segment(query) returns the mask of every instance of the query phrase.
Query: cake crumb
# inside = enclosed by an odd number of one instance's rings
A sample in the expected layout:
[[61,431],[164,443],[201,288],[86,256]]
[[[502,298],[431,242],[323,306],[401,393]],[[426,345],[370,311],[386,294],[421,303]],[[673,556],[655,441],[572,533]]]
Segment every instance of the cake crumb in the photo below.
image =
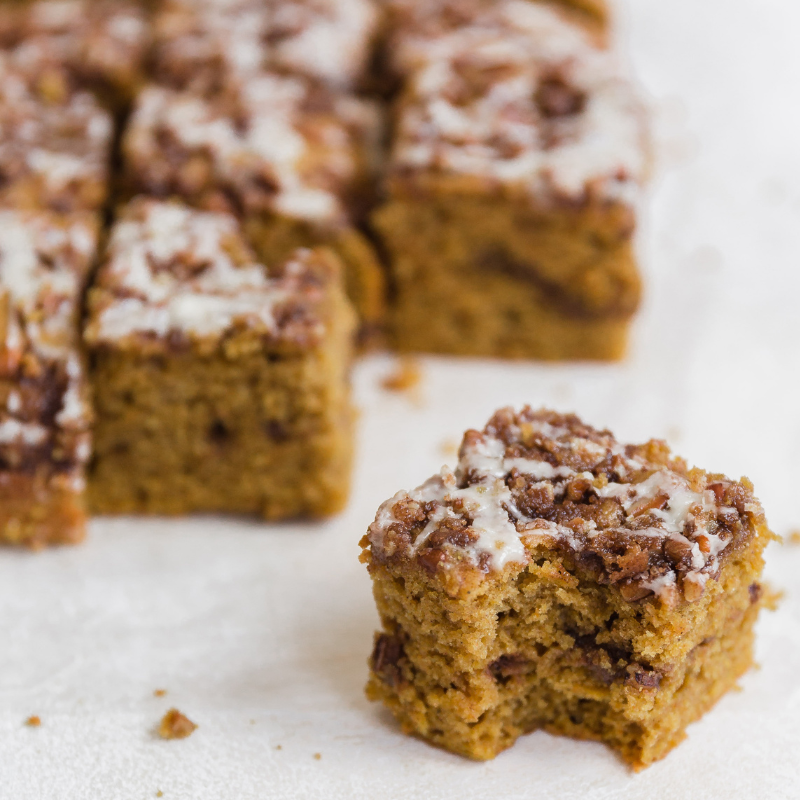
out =
[[785,540],[787,544],[795,546],[800,545],[800,530],[794,529],[790,531]]
[[153,693],[154,696],[159,698],[162,697],[166,696],[167,692],[165,689],[155,689]]
[[314,753],[314,756],[313,756],[315,760],[321,760],[321,753]]
[[163,797],[163,792],[159,789],[157,791],[155,796],[159,798],[162,797]]
[[41,724],[41,720],[39,716],[33,715],[28,718],[25,722],[25,725],[32,727],[39,727]]
[[396,392],[412,392],[418,389],[422,379],[422,373],[418,361],[412,357],[402,356],[395,363],[393,371],[383,378],[381,385],[386,390]]
[[164,739],[184,739],[191,735],[198,726],[176,709],[172,708],[164,715],[159,726],[158,731],[159,736]]
[[279,751],[282,750],[282,745],[278,744],[279,745],[276,745],[275,749]]

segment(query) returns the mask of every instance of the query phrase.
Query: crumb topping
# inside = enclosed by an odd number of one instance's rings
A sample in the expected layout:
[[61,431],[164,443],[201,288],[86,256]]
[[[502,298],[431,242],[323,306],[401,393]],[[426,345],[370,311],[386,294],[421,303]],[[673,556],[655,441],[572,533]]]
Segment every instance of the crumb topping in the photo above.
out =
[[30,208],[45,206],[60,212],[99,208],[105,198],[105,187],[108,175],[108,156],[113,129],[110,116],[88,92],[72,90],[67,72],[43,56],[24,59],[0,53],[0,205]]
[[139,3],[126,0],[38,0],[3,10],[3,18],[0,22],[0,47],[14,49],[17,57],[23,59],[30,58],[32,53],[45,53],[49,58],[62,64],[79,80],[96,85],[98,81],[125,89],[137,78],[141,70],[148,41],[147,26],[144,13]]
[[215,101],[151,85],[141,94],[124,142],[130,178],[141,190],[160,196],[179,194],[194,202],[198,196],[205,197],[205,207],[234,211],[270,211],[321,225],[338,225],[345,221],[344,197],[358,177],[359,166],[356,143],[363,140],[362,132],[375,121],[367,106],[353,98],[318,97],[311,86],[300,79],[265,74],[246,83],[233,111],[224,100]]
[[307,250],[298,250],[276,276],[270,276],[243,240],[236,219],[228,214],[196,211],[181,204],[138,198],[132,202],[112,229],[106,263],[102,266],[90,303],[91,312],[85,335],[90,344],[117,342],[137,335],[164,340],[173,344],[182,339],[219,339],[229,332],[244,329],[258,331],[266,337],[304,342],[313,341],[325,331],[318,307],[326,291],[317,255]]
[[372,41],[378,22],[377,7],[369,0],[272,0],[267,4],[268,22],[264,40],[267,47],[268,63],[271,68],[305,75],[321,80],[329,85],[347,89],[356,86],[367,65]]
[[167,711],[160,723],[158,729],[158,733],[161,738],[166,740],[181,739],[187,738],[199,727],[194,723],[179,710],[172,708]]
[[672,456],[664,442],[652,441],[643,445],[620,445],[608,431],[597,431],[574,416],[524,408],[519,414],[508,408],[497,412],[483,431],[468,431],[463,441],[456,470],[444,469],[412,492],[401,492],[381,506],[367,536],[376,561],[414,560],[429,571],[467,568],[493,574],[510,564],[525,564],[542,551],[555,550],[568,555],[600,582],[615,584],[626,601],[637,601],[653,594],[666,604],[699,599],[708,580],[718,576],[723,558],[765,525],[763,511],[748,482],[689,468],[683,461]]
[[372,40],[378,21],[377,9],[370,0],[235,0],[229,2],[214,2],[190,0],[168,0],[159,10],[154,23],[156,76],[172,86],[208,93],[239,89],[243,82],[267,70],[308,77],[337,88],[350,89],[358,83],[367,65]]
[[[92,217],[72,217],[66,221],[48,214],[0,211],[0,333],[2,337],[2,351],[0,355],[0,462],[7,468],[28,469],[45,460],[54,463],[59,471],[73,471],[88,462],[90,413],[86,395],[85,375],[78,353],[77,329],[81,295],[97,245],[97,227]],[[83,480],[75,471],[75,481]]]
[[396,69],[406,76],[406,88],[390,165],[397,176],[432,170],[448,174],[480,176],[503,184],[519,184],[535,196],[580,201],[589,196],[629,203],[635,201],[646,167],[642,113],[638,100],[610,53],[594,46],[585,31],[566,22],[552,9],[525,0],[501,0],[493,4],[477,3],[474,11],[449,3],[433,5],[434,12],[419,11],[396,36]]

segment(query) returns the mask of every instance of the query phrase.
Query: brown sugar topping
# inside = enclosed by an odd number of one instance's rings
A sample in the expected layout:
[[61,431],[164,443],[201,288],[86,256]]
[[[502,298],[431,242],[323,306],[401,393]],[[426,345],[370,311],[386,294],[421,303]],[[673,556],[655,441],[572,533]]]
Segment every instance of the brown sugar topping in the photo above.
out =
[[256,259],[242,237],[237,221],[228,214],[197,211],[180,204],[139,198],[130,204],[112,230],[107,258],[90,299],[90,318],[85,335],[89,343],[117,343],[142,337],[170,346],[181,346],[192,339],[216,342],[228,334],[244,329],[257,332],[271,339],[311,345],[324,333],[326,322],[322,309],[332,271],[324,255],[307,250],[299,250],[271,275]]
[[654,595],[666,604],[699,599],[708,580],[718,576],[722,559],[766,528],[763,511],[746,478],[738,482],[721,475],[690,468],[660,440],[640,445],[620,445],[609,432],[592,429],[574,416],[524,408],[519,413],[507,408],[496,413],[484,430],[466,432],[455,472],[446,469],[412,492],[401,492],[382,505],[367,535],[373,558],[378,561],[411,560],[433,575],[442,570],[467,569],[493,575],[508,565],[524,565],[537,553],[554,550],[569,556],[577,567],[601,583],[616,585],[623,597],[632,602]]
[[158,729],[158,733],[161,738],[169,740],[174,739],[183,739],[188,737],[199,727],[187,717],[175,708],[171,708],[164,716],[161,721]]
[[378,120],[374,107],[365,101],[322,91],[300,78],[262,73],[247,80],[234,99],[204,97],[159,86],[149,86],[139,96],[123,144],[131,183],[140,191],[159,197],[178,195],[210,210],[241,213],[269,212],[301,220],[326,230],[346,224],[350,194],[361,178],[363,146],[374,138]]
[[75,482],[77,489],[82,482],[80,468],[88,461],[90,412],[87,401],[83,366],[78,354],[77,326],[82,289],[95,251],[97,236],[96,224],[91,215],[71,217],[67,220],[45,213],[0,211],[0,464],[4,469],[31,470],[46,462]]
[[393,38],[394,67],[406,80],[391,162],[392,175],[400,183],[412,181],[416,173],[479,177],[493,183],[519,185],[538,198],[583,201],[589,197],[630,203],[635,199],[646,168],[645,136],[640,104],[609,53],[593,44],[589,37],[545,5],[517,0],[499,0],[494,3],[459,4],[443,2],[406,7]]
[[105,199],[112,126],[111,118],[90,93],[74,88],[70,75],[61,65],[42,55],[28,53],[25,58],[0,52],[0,206],[32,209],[49,208],[57,212],[67,212],[98,209]]

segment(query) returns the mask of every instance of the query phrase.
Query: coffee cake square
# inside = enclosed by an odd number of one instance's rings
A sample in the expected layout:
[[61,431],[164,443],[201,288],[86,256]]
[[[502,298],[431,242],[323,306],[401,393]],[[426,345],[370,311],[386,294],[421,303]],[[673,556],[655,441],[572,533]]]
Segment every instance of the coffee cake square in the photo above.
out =
[[48,544],[80,542],[85,529],[85,469],[89,458],[91,417],[78,331],[81,295],[97,250],[98,220],[90,214],[61,217],[45,212],[0,210],[0,542],[37,548]]
[[109,162],[113,132],[112,118],[91,93],[77,86],[71,73],[60,61],[54,60],[45,52],[37,50],[22,58],[19,51],[0,54],[0,207],[66,213],[89,211],[98,212],[103,206],[108,196]]
[[519,0],[504,0],[491,4],[480,3],[455,26],[449,16],[433,14],[422,26],[398,26],[393,54],[401,82],[384,193],[386,200],[372,216],[388,255],[394,292],[393,341],[399,349],[471,355],[557,359],[617,359],[624,355],[629,324],[639,302],[640,284],[633,248],[637,201],[648,164],[641,104],[610,53],[596,46],[584,29],[569,22],[549,6]]
[[90,297],[86,335],[96,416],[94,455],[90,470],[89,499],[95,512],[178,514],[206,511],[254,514],[272,519],[333,514],[346,503],[350,474],[352,413],[348,388],[354,316],[340,286],[339,262],[330,251],[301,249],[266,269],[245,243],[236,219],[227,213],[197,211],[181,204],[138,198],[120,212]]
[[568,736],[605,742],[637,769],[663,757],[684,738],[687,725],[706,713],[752,664],[753,626],[762,604],[762,553],[772,536],[750,482],[690,468],[661,441],[626,446],[573,416],[529,409],[498,411],[483,430],[466,432],[455,471],[446,468],[412,492],[400,492],[382,505],[361,544],[382,622],[370,662],[369,697],[385,702],[407,731],[454,752],[478,759],[491,759],[525,732],[541,729]]

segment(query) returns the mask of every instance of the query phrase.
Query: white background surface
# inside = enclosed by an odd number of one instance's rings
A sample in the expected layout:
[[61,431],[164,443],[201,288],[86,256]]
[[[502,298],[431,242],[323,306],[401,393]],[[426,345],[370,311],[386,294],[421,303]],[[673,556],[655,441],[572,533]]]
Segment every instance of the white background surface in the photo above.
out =
[[[768,578],[787,593],[779,612],[762,617],[757,653],[761,667],[742,680],[743,691],[726,697],[666,760],[635,776],[601,746],[533,734],[489,764],[474,764],[401,736],[390,717],[362,696],[375,617],[366,570],[357,563],[357,543],[382,499],[418,483],[453,456],[446,452],[466,427],[481,426],[496,407],[526,402],[573,411],[631,441],[664,436],[694,464],[752,478],[778,534],[799,525],[800,423],[798,416],[800,225],[799,5],[791,0],[632,0],[623,25],[636,70],[654,103],[660,165],[641,239],[649,292],[629,362],[614,367],[512,365],[427,359],[420,401],[379,388],[392,360],[375,356],[359,366],[355,377],[362,416],[354,496],[346,514],[325,525],[274,526],[207,518],[177,522],[96,520],[86,546],[37,554],[0,552],[0,797],[101,799],[170,798],[563,798],[800,798],[800,547],[773,545],[768,554]],[[187,741],[161,742],[153,732],[162,714],[174,704],[201,726]],[[40,729],[23,726],[32,713],[42,718]]]

